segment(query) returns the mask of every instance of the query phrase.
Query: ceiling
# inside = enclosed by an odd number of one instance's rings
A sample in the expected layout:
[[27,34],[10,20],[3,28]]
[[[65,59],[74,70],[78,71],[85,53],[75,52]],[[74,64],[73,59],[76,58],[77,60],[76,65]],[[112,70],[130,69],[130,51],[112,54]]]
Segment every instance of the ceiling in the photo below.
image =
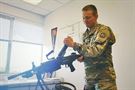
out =
[[17,8],[22,9],[26,11],[32,12],[40,15],[45,16],[58,8],[66,4],[71,2],[72,1],[74,0],[42,0],[42,2],[41,2],[37,5],[33,5],[25,2],[22,0],[0,0],[0,3],[3,3],[11,6]]

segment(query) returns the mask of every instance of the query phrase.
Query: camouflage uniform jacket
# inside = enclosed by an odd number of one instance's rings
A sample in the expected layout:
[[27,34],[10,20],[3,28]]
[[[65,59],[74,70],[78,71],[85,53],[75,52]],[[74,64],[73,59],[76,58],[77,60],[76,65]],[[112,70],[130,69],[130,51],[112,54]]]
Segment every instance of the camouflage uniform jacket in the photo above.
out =
[[74,50],[78,51],[78,53],[84,56],[84,61],[86,76],[86,80],[89,81],[94,81],[108,79],[115,80],[116,76],[115,77],[115,72],[113,66],[112,57],[111,52],[112,54],[112,46],[115,42],[115,37],[113,33],[109,27],[101,24],[96,24],[91,28],[86,30],[84,34],[83,35],[83,44],[75,43]]

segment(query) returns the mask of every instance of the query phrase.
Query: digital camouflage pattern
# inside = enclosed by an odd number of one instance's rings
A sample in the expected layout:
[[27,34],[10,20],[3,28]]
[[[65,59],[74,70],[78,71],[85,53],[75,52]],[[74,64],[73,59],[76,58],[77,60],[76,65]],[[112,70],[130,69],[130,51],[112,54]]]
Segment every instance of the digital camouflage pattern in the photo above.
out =
[[[113,66],[112,57],[111,52],[112,54],[112,46],[115,42],[115,37],[113,33],[109,27],[101,24],[96,24],[96,25],[89,29],[87,29],[83,35],[83,44],[75,43],[74,50],[79,51],[77,52],[83,56],[84,56],[84,60],[86,76],[86,80],[87,84],[86,86],[88,89],[89,90],[117,90],[115,81],[116,77],[115,72]],[[93,87],[97,89],[91,89],[89,88],[94,88]]]

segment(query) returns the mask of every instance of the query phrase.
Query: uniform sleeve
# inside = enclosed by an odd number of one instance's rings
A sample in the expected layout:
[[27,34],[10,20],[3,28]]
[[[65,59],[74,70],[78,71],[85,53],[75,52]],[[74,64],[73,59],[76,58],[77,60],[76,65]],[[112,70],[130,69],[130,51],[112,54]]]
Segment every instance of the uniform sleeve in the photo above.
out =
[[104,27],[100,29],[97,33],[94,39],[92,44],[91,45],[87,45],[76,43],[75,44],[73,49],[77,51],[79,51],[77,52],[85,57],[97,57],[101,55],[106,48],[108,43],[112,42],[111,43],[111,44],[115,43],[115,40],[114,35],[110,35],[114,33],[111,33],[111,29],[108,27]]

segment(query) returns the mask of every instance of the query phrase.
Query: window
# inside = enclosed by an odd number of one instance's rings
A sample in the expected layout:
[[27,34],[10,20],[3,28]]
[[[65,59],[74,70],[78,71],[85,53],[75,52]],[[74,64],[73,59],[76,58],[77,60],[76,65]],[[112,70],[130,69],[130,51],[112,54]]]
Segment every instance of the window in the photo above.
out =
[[0,73],[13,73],[23,71],[29,69],[33,68],[32,67],[31,63],[34,62],[36,66],[40,64],[43,57],[42,58],[43,52],[43,34],[44,32],[41,26],[31,23],[29,23],[29,21],[20,20],[16,19],[0,14]]
[[10,37],[9,39],[10,35],[10,29],[11,23],[13,19],[12,18],[8,18],[8,17],[1,14],[0,15],[0,72],[2,73],[6,72],[8,68],[7,67],[8,62],[9,48],[10,44],[9,42],[10,40],[9,41]]
[[14,22],[13,29],[13,39],[11,52],[10,71],[12,73],[23,71],[29,69],[33,68],[32,67],[32,62],[34,62],[37,67],[41,62],[42,58],[43,37],[43,33],[44,33],[42,28],[40,27],[42,26],[35,25],[31,23],[19,20],[15,20]]
[[15,20],[14,23],[13,30],[14,28],[13,35],[13,40],[24,41],[29,42],[42,44],[43,42],[43,33],[44,33],[42,28],[40,27],[42,26],[34,25],[33,24],[23,21]]
[[2,41],[0,41],[0,72],[5,72],[6,71],[7,57],[8,51],[7,53],[8,49],[8,42]]
[[41,54],[42,48],[42,46],[40,45],[29,44],[27,43],[13,42],[12,46],[11,55],[10,71],[11,72],[13,73],[23,71],[29,69],[33,68],[32,67],[32,62],[34,62],[36,66],[40,65],[42,57],[41,55],[42,53]]
[[10,20],[5,18],[2,18],[1,14],[0,16],[0,39],[4,39],[8,40],[9,38],[10,24]]

